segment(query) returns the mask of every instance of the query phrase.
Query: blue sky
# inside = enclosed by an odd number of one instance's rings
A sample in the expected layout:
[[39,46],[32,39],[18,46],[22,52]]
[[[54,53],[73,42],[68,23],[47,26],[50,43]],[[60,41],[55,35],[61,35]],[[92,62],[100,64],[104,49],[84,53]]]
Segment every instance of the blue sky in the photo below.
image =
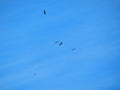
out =
[[[119,90],[120,88],[120,52],[120,1],[118,0],[56,0],[0,0],[0,90]],[[58,44],[55,44],[55,41],[59,41],[63,41],[63,45],[59,46]],[[43,13],[43,9],[45,9],[47,13],[45,16]],[[72,51],[72,48],[76,48],[76,50]],[[33,74],[36,73],[36,75]]]

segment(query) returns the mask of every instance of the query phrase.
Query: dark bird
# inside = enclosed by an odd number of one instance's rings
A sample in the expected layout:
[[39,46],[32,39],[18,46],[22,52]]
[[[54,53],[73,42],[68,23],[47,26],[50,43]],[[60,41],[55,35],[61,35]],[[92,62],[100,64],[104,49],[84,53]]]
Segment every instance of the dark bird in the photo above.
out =
[[64,43],[62,42],[60,42],[59,45],[60,46]]
[[76,50],[76,48],[72,48],[72,51]]
[[44,15],[46,15],[46,10],[44,8],[43,13],[44,11]]

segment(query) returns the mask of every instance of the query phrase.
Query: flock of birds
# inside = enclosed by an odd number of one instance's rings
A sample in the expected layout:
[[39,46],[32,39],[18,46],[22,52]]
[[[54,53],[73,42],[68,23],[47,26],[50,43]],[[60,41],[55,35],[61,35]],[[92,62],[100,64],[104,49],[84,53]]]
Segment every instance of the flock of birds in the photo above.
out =
[[[59,45],[60,46],[64,43],[61,41],[56,41],[55,43]],[[72,51],[76,50],[76,48],[72,48]]]
[[59,45],[60,46],[64,43],[61,41],[56,41],[55,43]]
[[[64,45],[63,44],[63,41],[55,41],[57,42],[54,42],[60,46]],[[44,8],[43,12],[45,16],[46,14],[46,10]],[[77,48],[72,48],[72,51],[75,51],[76,49]],[[35,76],[38,74],[35,72],[34,75]]]
[[[61,41],[56,41],[55,43],[59,45],[60,46],[64,43]],[[46,10],[44,8],[43,12],[45,16],[46,14]],[[76,50],[76,48],[72,48],[72,51]]]

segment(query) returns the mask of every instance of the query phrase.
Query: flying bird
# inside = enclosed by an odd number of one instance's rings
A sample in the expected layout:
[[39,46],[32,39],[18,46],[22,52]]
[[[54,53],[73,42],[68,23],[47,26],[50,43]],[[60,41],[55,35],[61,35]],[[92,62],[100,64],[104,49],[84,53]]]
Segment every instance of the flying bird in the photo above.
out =
[[59,43],[59,41],[54,42],[57,43]]
[[60,42],[59,45],[60,46],[64,43],[62,42]]
[[34,75],[35,76],[38,74],[35,72]]
[[76,48],[72,48],[72,51],[76,50]]
[[43,13],[44,11],[44,15],[46,15],[46,10],[44,8]]

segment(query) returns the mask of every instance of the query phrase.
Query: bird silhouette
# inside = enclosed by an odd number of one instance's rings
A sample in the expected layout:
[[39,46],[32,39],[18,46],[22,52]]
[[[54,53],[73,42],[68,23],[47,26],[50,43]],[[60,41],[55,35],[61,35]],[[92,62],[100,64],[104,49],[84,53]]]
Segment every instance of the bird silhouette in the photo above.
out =
[[44,11],[44,15],[46,15],[46,10],[44,8],[43,13]]
[[59,41],[54,42],[57,43],[59,43]]
[[72,48],[72,51],[76,50],[76,48]]
[[59,45],[60,46],[64,43],[62,42],[60,42]]
[[34,75],[35,76],[38,74],[35,72]]

